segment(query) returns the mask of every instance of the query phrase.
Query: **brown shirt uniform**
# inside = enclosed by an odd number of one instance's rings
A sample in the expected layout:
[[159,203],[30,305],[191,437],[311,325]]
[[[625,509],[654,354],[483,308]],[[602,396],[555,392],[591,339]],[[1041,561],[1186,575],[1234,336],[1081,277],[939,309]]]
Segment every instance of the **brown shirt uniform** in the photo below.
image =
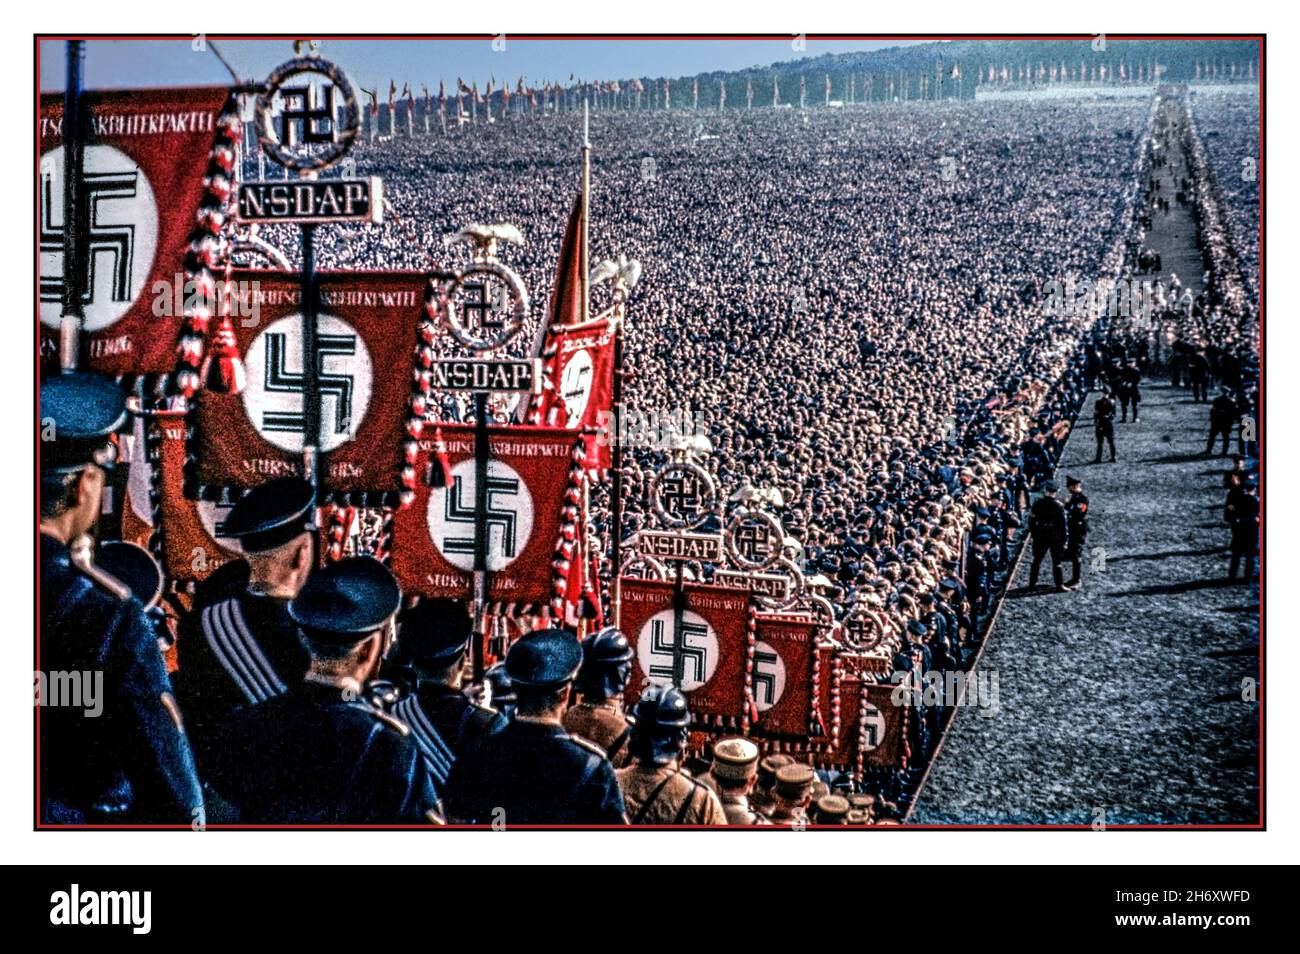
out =
[[743,795],[728,795],[721,796],[721,802],[728,824],[738,826],[752,826],[771,825],[770,820],[754,811],[750,806],[748,798]]
[[713,791],[691,776],[689,772],[673,763],[663,766],[643,765],[638,763],[617,771],[616,775],[623,793],[627,814],[633,824],[726,825],[727,819],[724,810]]
[[630,733],[630,727],[621,707],[615,702],[593,703],[580,702],[565,712],[562,720],[564,728],[569,732],[593,742],[604,749],[611,764],[617,769],[626,766],[630,759],[627,743]]

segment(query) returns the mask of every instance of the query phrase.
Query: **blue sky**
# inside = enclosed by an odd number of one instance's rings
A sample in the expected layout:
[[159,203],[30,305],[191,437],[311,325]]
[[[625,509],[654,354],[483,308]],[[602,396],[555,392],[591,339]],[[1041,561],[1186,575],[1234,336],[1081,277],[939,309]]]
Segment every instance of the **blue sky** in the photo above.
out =
[[[396,80],[399,90],[408,79],[418,96],[420,82],[426,82],[435,93],[439,78],[446,81],[450,92],[458,75],[483,87],[490,75],[513,84],[521,73],[533,85],[548,79],[567,82],[570,73],[582,79],[610,79],[637,76],[680,76],[715,70],[730,70],[824,54],[878,49],[906,45],[911,41],[806,40],[806,51],[794,51],[791,40],[516,40],[507,36],[504,51],[494,51],[489,40],[327,40],[321,45],[321,54],[341,65],[360,86],[386,89],[389,78]],[[229,75],[210,51],[194,52],[190,38],[171,40],[88,40],[85,71],[87,89],[215,84],[229,82]],[[264,79],[275,66],[293,56],[289,40],[255,41],[218,39],[214,42],[242,78]],[[63,89],[65,62],[63,41],[41,41],[40,84],[42,92]]]

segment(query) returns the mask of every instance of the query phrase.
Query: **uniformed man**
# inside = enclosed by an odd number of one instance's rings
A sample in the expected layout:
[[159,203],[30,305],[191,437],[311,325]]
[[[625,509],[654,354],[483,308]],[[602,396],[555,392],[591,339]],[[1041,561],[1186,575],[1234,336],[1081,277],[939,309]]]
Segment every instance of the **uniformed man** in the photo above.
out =
[[409,726],[428,766],[435,791],[443,791],[456,757],[468,744],[503,730],[507,721],[499,712],[473,703],[461,689],[464,662],[474,626],[465,603],[440,597],[423,600],[399,614],[397,641],[385,667],[399,687],[401,696],[390,711],[400,720]]
[[200,767],[207,761],[212,746],[233,711],[242,706],[267,701],[303,681],[310,660],[288,608],[291,600],[301,591],[314,565],[315,493],[311,483],[297,477],[276,478],[248,491],[232,508],[224,525],[227,535],[237,538],[247,557],[247,583],[240,588],[211,591],[211,602],[198,599],[183,625],[177,644],[177,689],[190,726]]
[[1087,536],[1089,501],[1083,490],[1081,481],[1072,477],[1067,477],[1066,484],[1070,497],[1066,507],[1067,511],[1067,542],[1065,554],[1071,565],[1072,574],[1067,586],[1074,587],[1079,586],[1081,574],[1081,559]]
[[562,725],[570,732],[594,742],[602,747],[614,768],[621,768],[629,762],[627,742],[632,730],[623,710],[623,692],[630,674],[634,652],[624,634],[616,628],[606,627],[583,641],[583,663],[576,683],[582,700],[565,712]]
[[848,816],[851,808],[849,800],[842,795],[832,794],[824,794],[817,798],[814,804],[812,816],[812,824],[825,826],[848,825]]
[[1116,456],[1114,438],[1114,419],[1116,407],[1112,394],[1108,391],[1094,404],[1094,420],[1096,443],[1096,451],[1094,463],[1102,463],[1103,444],[1109,445],[1110,462],[1115,462]]
[[760,762],[755,786],[749,798],[750,805],[757,812],[769,818],[774,806],[774,796],[773,791],[776,779],[776,772],[782,767],[793,763],[793,757],[781,754],[774,754],[763,757]]
[[1064,558],[1067,539],[1067,527],[1065,510],[1055,496],[1058,488],[1054,481],[1047,481],[1043,486],[1043,496],[1032,506],[1030,518],[1032,553],[1033,557],[1029,577],[1029,588],[1034,588],[1037,584],[1039,569],[1045,558],[1050,554],[1055,592],[1066,592],[1061,564]]
[[[106,581],[87,574],[68,546],[82,543],[101,513],[103,487],[117,460],[116,433],[128,418],[123,392],[112,380],[93,374],[67,373],[40,383],[39,460],[40,655],[39,742],[39,791],[41,819],[44,824],[131,823],[202,823],[204,806],[192,755],[159,646],[157,631],[138,600],[111,590]],[[86,686],[75,707],[52,694],[53,687],[67,687],[73,679]]]
[[742,826],[769,825],[769,821],[750,806],[749,795],[757,782],[759,754],[758,746],[748,738],[739,737],[719,740],[713,747],[713,764],[708,774],[710,778],[700,780],[712,786],[716,792],[723,809],[728,825]]
[[624,803],[614,771],[600,746],[565,731],[562,722],[572,683],[582,664],[582,646],[571,632],[549,628],[529,634],[510,647],[505,664],[517,697],[515,715],[504,730],[466,747],[454,764],[448,781],[445,802],[449,820],[459,823],[503,826],[531,824],[560,825],[625,824]]
[[681,765],[690,719],[685,696],[675,687],[650,685],[635,707],[633,731],[629,743],[633,762],[617,772],[631,824],[726,825],[726,815],[717,797],[711,789],[696,779]]
[[1238,418],[1238,407],[1227,388],[1221,389],[1219,394],[1210,405],[1210,430],[1205,449],[1206,456],[1212,454],[1214,443],[1217,437],[1222,436],[1222,446],[1220,457],[1227,455],[1232,429]]
[[503,660],[491,666],[485,673],[485,694],[483,702],[509,720],[513,717],[517,696]]
[[1228,579],[1236,579],[1241,563],[1245,563],[1245,578],[1248,582],[1254,574],[1258,549],[1260,518],[1257,481],[1252,477],[1247,479],[1242,487],[1231,492],[1225,507],[1225,517],[1231,526],[1231,559]]
[[245,823],[326,824],[418,823],[438,820],[437,799],[409,727],[366,700],[365,683],[377,672],[392,635],[393,621],[402,597],[391,571],[369,556],[341,560],[316,572],[287,608],[310,655],[306,676],[276,696],[240,708],[219,728],[208,761],[212,786]]
[[1132,423],[1139,423],[1140,387],[1141,373],[1135,360],[1130,359],[1127,364],[1118,369],[1116,376],[1116,389],[1120,398],[1121,412],[1121,422],[1126,422],[1131,407],[1132,414]]
[[813,784],[816,780],[816,774],[811,766],[799,763],[792,763],[777,770],[774,790],[774,805],[771,817],[772,822],[778,825],[803,826],[809,823],[807,811],[812,799]]

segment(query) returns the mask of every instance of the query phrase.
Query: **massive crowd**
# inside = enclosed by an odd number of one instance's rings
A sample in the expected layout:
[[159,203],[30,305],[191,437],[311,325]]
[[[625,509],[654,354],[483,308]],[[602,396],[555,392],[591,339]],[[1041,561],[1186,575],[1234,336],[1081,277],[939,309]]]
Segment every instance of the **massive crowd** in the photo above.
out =
[[[776,509],[806,576],[817,578],[835,612],[844,649],[884,657],[875,679],[967,669],[1008,576],[1030,490],[1052,494],[1055,463],[1091,385],[1102,378],[1118,390],[1150,357],[1151,331],[1086,310],[1048,307],[1047,284],[1112,282],[1136,276],[1151,203],[1149,169],[1173,135],[1196,135],[1141,98],[1084,98],[1074,101],[879,104],[866,109],[602,114],[593,122],[592,259],[626,253],[646,269],[629,307],[625,401],[642,415],[694,419],[713,445],[701,459],[727,495],[748,484],[781,491]],[[238,667],[251,708],[210,697],[200,661],[182,659],[177,682],[210,806],[232,800],[242,821],[419,820],[440,804],[449,820],[494,823],[500,809],[515,821],[738,823],[898,818],[944,724],[942,702],[912,706],[904,731],[910,762],[851,779],[760,752],[748,739],[716,744],[703,782],[682,773],[689,719],[682,694],[655,686],[642,697],[630,727],[617,706],[633,658],[625,636],[608,630],[579,647],[552,630],[515,642],[484,699],[496,709],[471,709],[460,683],[468,632],[464,608],[430,601],[402,614],[396,655],[383,663],[400,597],[387,569],[347,560],[311,574],[299,549],[310,498],[281,515],[289,490],[271,486],[244,499],[230,520],[245,520],[252,579],[247,593],[213,594],[179,643],[219,661],[252,638],[242,621],[252,606],[282,600],[264,622],[304,636],[299,659],[262,661],[270,669],[305,669],[307,686],[286,692]],[[579,117],[516,120],[358,146],[355,173],[383,177],[391,209],[383,227],[327,228],[318,239],[318,268],[426,269],[449,260],[442,238],[471,222],[513,222],[528,242],[502,253],[540,300],[546,297],[577,182]],[[1224,355],[1248,349],[1234,247],[1234,199],[1224,203],[1203,158],[1186,185],[1206,234],[1211,291],[1188,328]],[[318,736],[372,736],[383,710],[356,711],[356,693],[377,672],[410,682],[391,710],[413,730],[419,748],[387,738],[380,762],[364,762],[388,801],[367,800],[325,816],[314,798],[361,763],[297,743],[328,712]],[[627,458],[623,539],[649,524],[647,484],[665,449],[637,446]],[[550,776],[574,775],[548,792],[520,785],[545,752]],[[270,229],[263,235],[295,259],[295,235]],[[360,592],[353,618],[337,611],[340,595]],[[74,525],[81,511],[57,512],[47,522]],[[569,707],[568,687],[576,676],[583,702]],[[599,736],[610,711],[618,715],[608,740]]]
[[[1021,462],[1022,444],[1058,449],[1076,403],[1088,314],[1045,315],[1042,287],[1050,279],[1120,277],[1139,186],[1138,157],[1151,106],[1140,98],[1070,102],[895,104],[848,112],[817,110],[599,114],[593,118],[592,257],[626,253],[646,269],[629,309],[626,400],[647,416],[688,411],[713,442],[706,464],[726,493],[748,483],[781,489],[785,528],[802,544],[805,569],[829,577],[830,597],[842,616],[866,601],[895,643],[903,639],[918,591],[930,591],[963,564],[966,536],[1006,482],[1041,481],[1051,465]],[[540,299],[551,283],[562,230],[577,184],[580,116],[570,115],[475,126],[443,135],[362,144],[355,152],[358,174],[381,175],[395,214],[383,227],[340,231],[320,244],[322,267],[423,267],[446,259],[441,237],[468,221],[510,221],[521,227],[528,245],[504,253]],[[641,447],[627,464],[624,537],[647,524],[646,485],[663,454]]]

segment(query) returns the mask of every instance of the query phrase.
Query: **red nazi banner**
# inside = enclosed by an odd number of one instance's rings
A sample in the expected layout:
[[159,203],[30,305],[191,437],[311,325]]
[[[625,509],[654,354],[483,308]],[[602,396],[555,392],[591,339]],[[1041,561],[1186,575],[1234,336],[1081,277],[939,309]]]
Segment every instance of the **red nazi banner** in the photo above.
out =
[[855,769],[863,765],[898,767],[901,763],[904,725],[909,711],[905,705],[896,705],[893,696],[896,687],[890,683],[864,682],[859,674],[851,674],[844,677],[840,685],[841,723],[839,743],[818,759],[828,764]]
[[[419,273],[337,272],[318,275],[321,303],[317,321],[317,362],[322,406],[320,439],[322,488],[341,503],[372,506],[396,505],[404,462],[403,449],[411,397],[417,323],[421,316],[425,277]],[[272,477],[301,473],[303,442],[303,353],[299,280],[296,274],[251,269],[234,273],[239,316],[232,319],[239,353],[246,367],[247,383],[241,394],[198,392],[191,450],[201,497],[215,496],[211,488],[250,488]]]
[[555,325],[548,330],[544,353],[548,360],[545,369],[545,390],[537,399],[537,422],[546,425],[599,430],[600,434],[589,434],[587,438],[587,469],[608,469],[611,465],[610,437],[609,433],[613,388],[615,324],[607,319],[597,319],[581,325]]
[[[82,367],[110,374],[166,374],[173,369],[186,294],[184,267],[208,187],[204,181],[218,133],[218,118],[231,93],[223,87],[139,90],[85,93],[91,135],[84,151],[83,198],[87,219],[87,268],[83,292]],[[64,290],[64,163],[63,96],[53,93],[40,98],[38,197],[41,347],[42,361],[57,363],[58,333]]]
[[[181,412],[160,412],[136,420],[136,439],[128,479],[127,498],[122,517],[122,537],[144,545],[154,533],[160,534],[162,563],[168,579],[179,582],[200,581],[227,562],[243,558],[237,539],[221,536],[221,529],[231,505],[188,499],[183,493],[186,444],[185,415]],[[154,526],[155,517],[162,526]]]
[[[487,515],[488,549],[488,600],[503,602],[550,603],[554,590],[552,560],[563,523],[575,524],[581,503],[570,496],[569,473],[575,446],[581,435],[577,431],[517,426],[493,426],[489,428]],[[405,593],[460,598],[471,596],[474,549],[476,489],[475,441],[473,425],[440,425],[451,475],[445,487],[431,488],[423,477],[433,459],[434,434],[426,426],[415,465],[417,477],[414,502],[394,515],[391,566]],[[566,508],[572,508],[569,521],[563,518]]]
[[752,677],[754,701],[759,714],[755,728],[761,732],[803,737],[808,735],[813,706],[812,691],[814,655],[816,648],[816,624],[806,618],[770,615],[758,615]]
[[[700,584],[685,584],[686,607],[682,615],[683,692],[693,715],[739,720],[747,716],[748,700],[745,675],[749,667],[749,597],[746,591]],[[626,691],[629,703],[634,705],[648,683],[671,685],[673,673],[674,608],[672,582],[624,578],[621,587],[622,600],[620,624],[636,651],[635,663]]]

